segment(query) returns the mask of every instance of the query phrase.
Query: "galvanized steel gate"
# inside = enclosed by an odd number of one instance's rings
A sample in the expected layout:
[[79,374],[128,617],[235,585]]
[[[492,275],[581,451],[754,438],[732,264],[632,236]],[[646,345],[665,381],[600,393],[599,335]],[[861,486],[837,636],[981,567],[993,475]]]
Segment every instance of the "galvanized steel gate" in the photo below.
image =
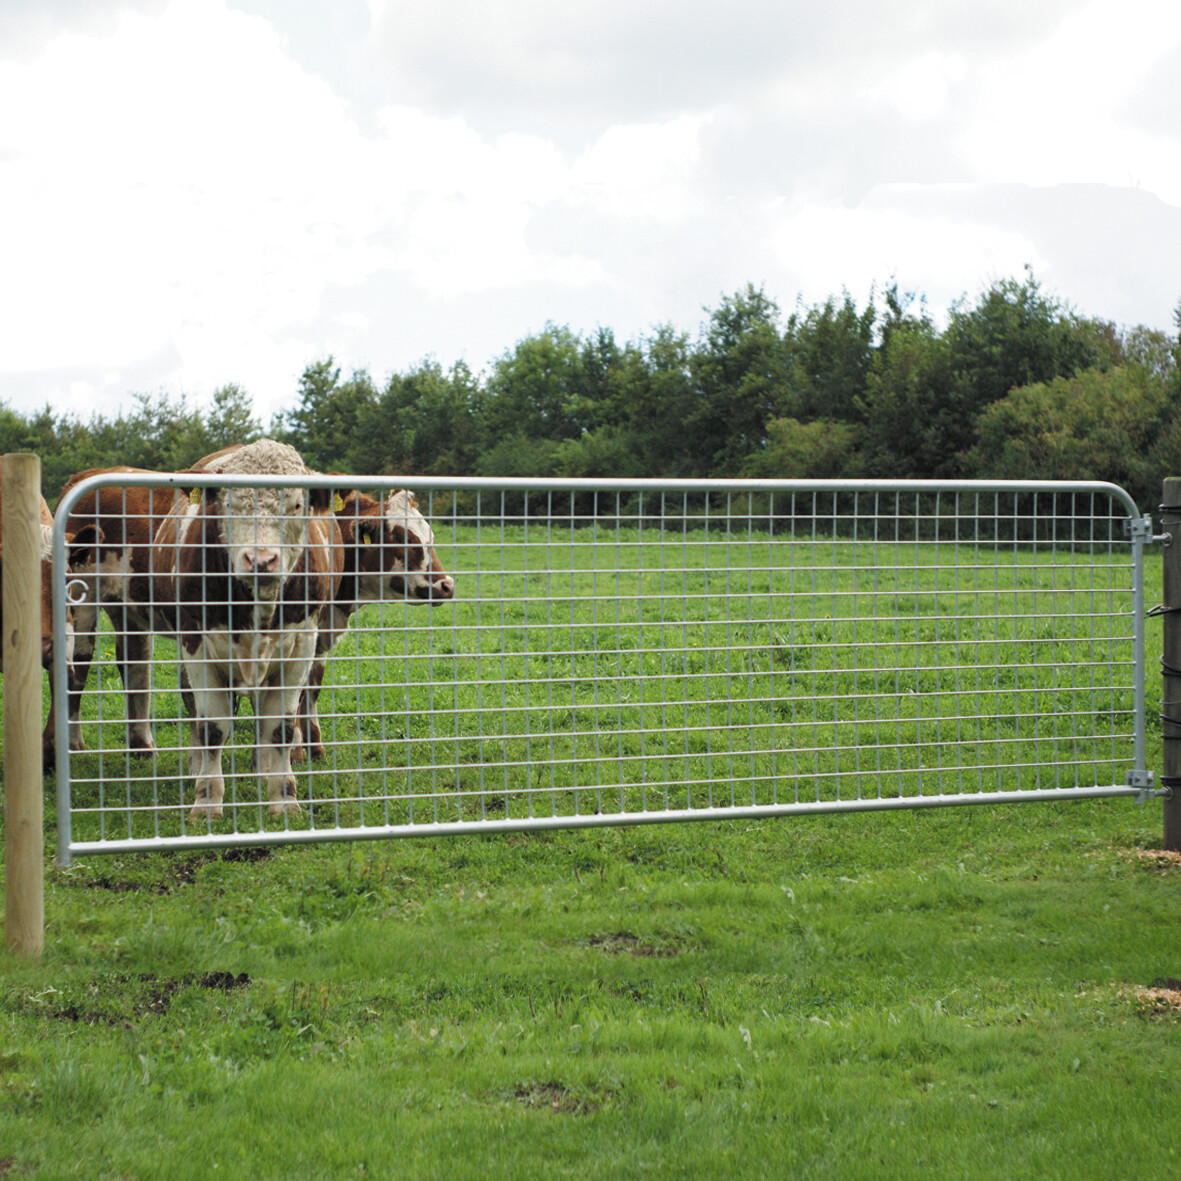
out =
[[[1147,794],[1153,785],[1145,760],[1143,549],[1152,528],[1123,490],[1106,483],[440,480],[415,479],[419,506],[434,526],[439,558],[456,579],[455,601],[434,606],[382,603],[363,608],[328,662],[319,711],[326,755],[297,767],[300,813],[271,818],[252,764],[256,720],[241,710],[228,745],[225,817],[189,820],[192,793],[175,642],[158,637],[149,675],[156,750],[147,757],[130,749],[109,621],[100,625],[97,656],[77,726],[87,749],[69,752],[64,646],[55,646],[59,862],[88,853],[555,828]],[[55,542],[56,570],[64,570],[63,521],[80,494],[99,483],[162,484],[163,476],[87,480],[62,498]],[[54,603],[61,635],[70,589],[59,575]],[[352,478],[379,498],[398,481]],[[265,478],[219,476],[217,484],[267,485]]]

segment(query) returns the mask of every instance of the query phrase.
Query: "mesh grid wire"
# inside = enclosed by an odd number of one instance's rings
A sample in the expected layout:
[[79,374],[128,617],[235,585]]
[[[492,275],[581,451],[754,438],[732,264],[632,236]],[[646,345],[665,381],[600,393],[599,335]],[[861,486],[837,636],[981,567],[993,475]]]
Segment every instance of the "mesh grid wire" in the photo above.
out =
[[[520,480],[517,487],[421,480],[415,485],[422,514],[433,526],[438,563],[455,578],[454,600],[437,603],[382,601],[362,606],[326,659],[318,712],[324,754],[294,764],[298,808],[272,817],[257,768],[259,741],[278,718],[256,719],[250,694],[242,695],[224,748],[225,798],[222,818],[194,814],[181,662],[175,637],[158,631],[146,679],[155,750],[131,749],[124,685],[114,658],[119,615],[76,608],[76,644],[94,643],[94,660],[74,725],[85,750],[68,751],[58,735],[62,855],[150,847],[338,839],[1000,801],[1055,796],[1125,794],[1136,756],[1135,634],[1139,552],[1124,534],[1131,501],[1110,486],[761,485],[565,487]],[[396,482],[348,477],[380,500]]]

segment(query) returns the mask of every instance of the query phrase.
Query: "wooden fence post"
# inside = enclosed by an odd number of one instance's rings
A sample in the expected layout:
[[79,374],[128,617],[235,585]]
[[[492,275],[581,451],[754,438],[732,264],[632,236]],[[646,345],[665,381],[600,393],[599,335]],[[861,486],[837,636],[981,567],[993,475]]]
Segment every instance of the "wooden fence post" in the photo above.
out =
[[41,591],[40,462],[38,455],[15,453],[4,455],[0,483],[0,524],[3,542],[3,563],[0,590],[3,611],[5,862],[5,940],[11,951],[25,958],[40,958],[44,941],[42,768],[40,731],[42,690],[40,602]]
[[1162,785],[1170,789],[1172,794],[1163,801],[1164,849],[1181,851],[1181,478],[1172,477],[1163,480],[1162,529],[1171,539],[1163,549],[1163,628],[1162,661],[1163,682],[1162,709],[1163,722]]

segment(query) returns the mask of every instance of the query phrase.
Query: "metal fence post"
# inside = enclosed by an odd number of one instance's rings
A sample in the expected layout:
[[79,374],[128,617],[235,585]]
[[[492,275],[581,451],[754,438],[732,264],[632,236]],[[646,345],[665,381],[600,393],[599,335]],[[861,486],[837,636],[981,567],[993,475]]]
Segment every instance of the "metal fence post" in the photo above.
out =
[[1162,529],[1170,538],[1163,550],[1162,728],[1163,732],[1162,785],[1171,791],[1163,805],[1163,837],[1165,850],[1181,850],[1181,478],[1171,477],[1163,480]]
[[44,946],[43,868],[42,756],[39,732],[41,719],[40,602],[41,591],[40,460],[35,454],[12,453],[4,456],[0,492],[4,559],[0,587],[3,600],[5,846],[5,937],[7,946],[17,955],[39,959]]

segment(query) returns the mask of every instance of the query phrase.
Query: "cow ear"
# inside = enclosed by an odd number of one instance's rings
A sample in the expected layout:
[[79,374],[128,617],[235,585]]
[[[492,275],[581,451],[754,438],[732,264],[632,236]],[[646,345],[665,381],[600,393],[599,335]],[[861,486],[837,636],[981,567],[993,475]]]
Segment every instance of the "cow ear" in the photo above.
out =
[[362,544],[368,546],[376,543],[380,545],[381,535],[381,524],[368,521],[359,524],[358,535]]
[[[199,506],[205,501],[212,501],[216,496],[218,490],[213,487],[188,485],[182,483],[177,486],[178,494],[182,495],[190,505]],[[181,476],[199,474],[204,475],[209,473],[194,469],[190,469],[177,473]]]
[[[349,515],[355,515],[355,505],[357,492],[355,488],[341,486],[332,490],[332,511],[337,514],[345,513],[347,508]],[[336,472],[326,473],[338,477],[345,477],[346,473]]]
[[71,566],[92,562],[95,557],[95,549],[102,541],[104,537],[102,529],[96,524],[90,523],[77,530],[73,535],[67,535],[67,562]]
[[335,509],[334,501],[339,499],[339,494],[332,489],[324,487],[313,487],[308,490],[308,505],[310,509],[318,511],[329,511]]

